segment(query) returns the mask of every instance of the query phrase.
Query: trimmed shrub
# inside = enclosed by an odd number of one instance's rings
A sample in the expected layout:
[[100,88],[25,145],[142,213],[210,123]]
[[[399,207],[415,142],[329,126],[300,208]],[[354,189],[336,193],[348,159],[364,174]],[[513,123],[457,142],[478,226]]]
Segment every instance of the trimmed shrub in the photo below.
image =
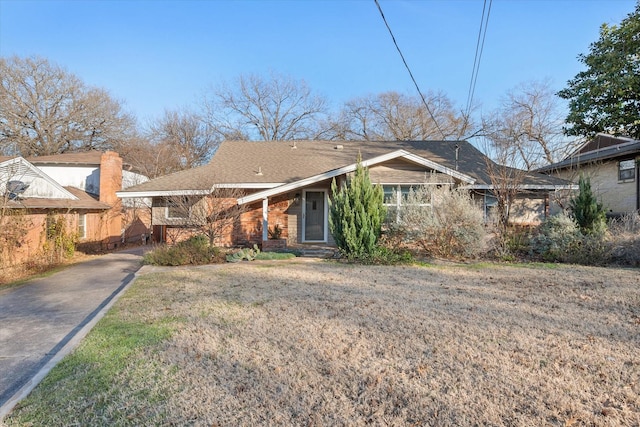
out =
[[161,266],[198,265],[221,262],[219,249],[210,245],[207,237],[203,235],[198,235],[192,237],[173,246],[161,246],[145,254],[142,261],[146,264]]

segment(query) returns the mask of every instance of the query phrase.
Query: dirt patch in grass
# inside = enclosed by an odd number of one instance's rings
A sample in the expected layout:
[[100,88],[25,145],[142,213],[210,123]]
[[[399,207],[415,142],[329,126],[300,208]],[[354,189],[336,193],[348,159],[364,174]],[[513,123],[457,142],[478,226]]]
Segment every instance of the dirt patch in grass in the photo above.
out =
[[[40,387],[5,420],[10,426],[36,421],[46,424],[279,425],[636,425],[640,425],[640,276],[638,270],[608,269],[571,266],[546,267],[464,266],[428,267],[367,267],[298,259],[284,262],[257,262],[151,272],[139,278],[110,314],[125,324],[160,324],[170,332],[159,342],[148,343],[132,352],[128,362],[106,387],[122,392],[99,391],[110,397],[94,407],[86,403],[97,401],[96,391],[77,391],[78,375],[90,376],[101,362],[80,363],[77,371]],[[71,357],[81,357],[85,343]]]

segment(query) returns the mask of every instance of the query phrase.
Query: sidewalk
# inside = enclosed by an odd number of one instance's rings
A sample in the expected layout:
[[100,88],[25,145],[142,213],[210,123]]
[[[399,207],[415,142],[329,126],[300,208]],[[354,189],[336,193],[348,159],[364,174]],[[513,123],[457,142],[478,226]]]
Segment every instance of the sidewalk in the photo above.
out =
[[141,265],[142,247],[101,256],[95,259],[74,265],[48,277],[35,279],[16,287],[0,290],[0,420],[46,376],[50,369],[75,347],[91,328],[104,314],[131,282]]

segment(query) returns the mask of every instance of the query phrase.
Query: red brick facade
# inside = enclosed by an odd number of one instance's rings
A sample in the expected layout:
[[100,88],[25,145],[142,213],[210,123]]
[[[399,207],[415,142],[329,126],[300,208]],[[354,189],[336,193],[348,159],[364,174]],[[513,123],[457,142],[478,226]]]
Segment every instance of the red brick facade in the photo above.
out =
[[[263,213],[262,202],[260,202],[249,205],[248,209],[241,217],[238,226],[233,229],[233,245],[251,245],[255,244],[262,245],[263,239],[263,232],[262,228],[263,218]],[[281,238],[285,240],[288,236],[288,230],[289,226],[288,221],[289,195],[282,195],[269,200],[268,213],[268,223],[271,230],[277,224],[281,230]]]

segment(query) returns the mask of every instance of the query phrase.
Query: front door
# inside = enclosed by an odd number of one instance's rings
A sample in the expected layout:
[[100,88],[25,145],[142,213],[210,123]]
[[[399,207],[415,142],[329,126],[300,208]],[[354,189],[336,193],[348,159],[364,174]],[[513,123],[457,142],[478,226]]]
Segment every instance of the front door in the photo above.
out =
[[305,191],[305,201],[304,206],[305,210],[304,215],[304,241],[325,241],[325,191]]

